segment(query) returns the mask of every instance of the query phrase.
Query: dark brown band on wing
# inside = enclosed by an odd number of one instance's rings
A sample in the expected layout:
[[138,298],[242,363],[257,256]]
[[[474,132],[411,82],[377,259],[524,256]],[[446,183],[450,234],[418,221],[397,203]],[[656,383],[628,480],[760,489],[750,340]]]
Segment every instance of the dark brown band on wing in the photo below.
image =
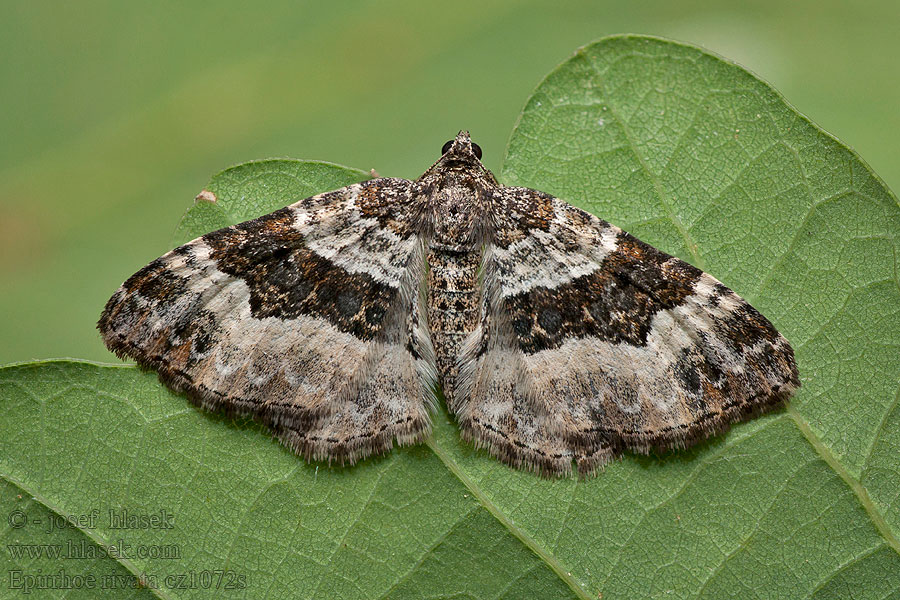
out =
[[697,268],[658,250],[623,232],[618,237],[616,250],[610,253],[596,270],[553,288],[537,287],[505,299],[505,308],[522,350],[529,354],[558,347],[568,338],[595,337],[611,343],[627,343],[637,346],[645,346],[653,317],[659,311],[676,307],[692,294],[695,284],[703,273]]
[[210,256],[218,269],[243,281],[249,286],[251,314],[257,318],[275,317],[285,319],[306,315],[326,319],[339,330],[363,340],[370,340],[380,332],[385,315],[398,298],[398,289],[378,282],[367,273],[351,273],[305,247],[300,232],[293,226],[294,212],[286,208],[248,222],[208,234],[202,238],[211,248]]

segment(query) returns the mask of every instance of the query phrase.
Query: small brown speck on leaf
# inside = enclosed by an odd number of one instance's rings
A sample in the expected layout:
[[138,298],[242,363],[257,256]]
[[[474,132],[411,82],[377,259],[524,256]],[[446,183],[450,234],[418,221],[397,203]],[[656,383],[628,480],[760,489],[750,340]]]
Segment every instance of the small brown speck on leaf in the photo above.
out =
[[212,203],[217,203],[217,198],[214,193],[208,190],[204,189],[195,197],[195,201],[199,202],[204,201]]

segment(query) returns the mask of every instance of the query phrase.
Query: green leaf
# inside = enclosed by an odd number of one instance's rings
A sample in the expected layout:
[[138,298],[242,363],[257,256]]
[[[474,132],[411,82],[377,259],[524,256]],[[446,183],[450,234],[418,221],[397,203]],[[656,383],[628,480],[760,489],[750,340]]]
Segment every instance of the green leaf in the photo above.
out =
[[[222,569],[245,588],[220,593],[243,597],[523,598],[748,597],[884,598],[900,596],[900,411],[898,407],[900,304],[897,263],[898,201],[856,155],[793,110],[777,93],[741,68],[693,47],[648,37],[609,37],[580,50],[548,76],[529,99],[510,141],[500,178],[507,184],[526,185],[556,194],[711,272],[760,308],[795,345],[804,386],[787,409],[743,425],[698,447],[662,457],[628,456],[592,480],[547,481],[509,468],[462,443],[445,410],[435,416],[435,436],[424,446],[405,448],[347,469],[307,464],[284,449],[256,424],[201,412],[160,385],[154,376],[134,369],[68,361],[24,364],[0,369],[0,468],[5,506],[46,522],[53,515],[101,514],[100,522],[47,533],[37,524],[5,529],[8,562],[0,582],[8,590],[12,570],[144,574],[152,587],[132,593],[166,598],[210,596],[200,574]],[[188,212],[178,235],[183,240],[224,224],[261,214],[301,197],[365,178],[365,173],[320,163],[266,160],[226,171],[211,182],[215,205],[202,200]],[[177,559],[134,556],[86,561],[10,558],[10,546],[59,543],[71,539],[107,545],[120,539],[134,548],[178,548]],[[174,527],[111,529],[104,517],[124,510],[132,514],[172,514]]]

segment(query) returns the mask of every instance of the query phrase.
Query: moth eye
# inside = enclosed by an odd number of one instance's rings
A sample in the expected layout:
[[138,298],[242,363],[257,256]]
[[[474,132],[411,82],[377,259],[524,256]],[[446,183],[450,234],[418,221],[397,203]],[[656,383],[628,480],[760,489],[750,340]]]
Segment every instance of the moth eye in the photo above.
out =
[[455,140],[449,140],[442,146],[441,153],[442,155],[446,153],[451,147],[454,141]]
[[478,145],[473,142],[471,145],[474,153],[479,160],[482,158],[482,150],[479,145]]

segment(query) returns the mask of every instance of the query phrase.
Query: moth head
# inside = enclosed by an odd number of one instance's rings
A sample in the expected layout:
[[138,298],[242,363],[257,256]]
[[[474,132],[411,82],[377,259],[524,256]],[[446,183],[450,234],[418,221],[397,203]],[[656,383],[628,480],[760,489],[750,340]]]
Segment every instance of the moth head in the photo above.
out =
[[459,159],[463,159],[470,158],[473,154],[476,159],[480,161],[482,154],[482,150],[478,144],[472,142],[468,131],[461,130],[454,140],[448,140],[443,146],[441,150],[442,157],[450,154]]
[[496,178],[481,162],[482,151],[478,145],[472,142],[468,131],[463,130],[459,132],[456,138],[445,143],[442,149],[442,155],[418,180],[425,188],[434,189],[449,187],[465,187],[473,189],[497,186]]

